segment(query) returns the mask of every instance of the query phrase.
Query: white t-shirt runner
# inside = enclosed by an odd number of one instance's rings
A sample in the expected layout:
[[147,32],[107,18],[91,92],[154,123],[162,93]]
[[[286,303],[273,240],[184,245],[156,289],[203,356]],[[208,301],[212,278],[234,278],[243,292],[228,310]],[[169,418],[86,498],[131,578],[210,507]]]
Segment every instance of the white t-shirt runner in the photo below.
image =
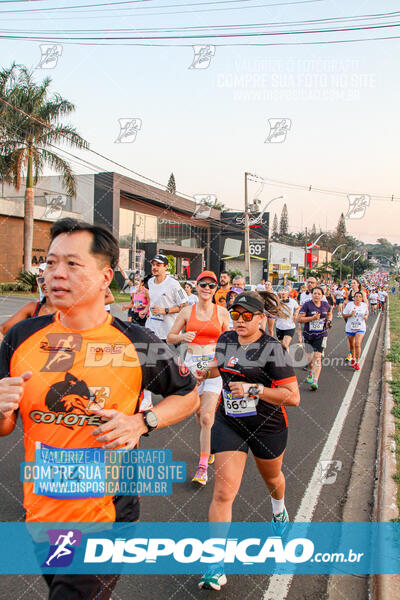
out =
[[146,322],[146,327],[153,331],[159,338],[165,340],[174,323],[178,313],[157,315],[152,313],[152,307],[170,308],[174,306],[178,306],[188,302],[188,298],[186,293],[177,280],[167,274],[166,278],[161,284],[156,284],[154,277],[150,278],[148,283],[150,302],[150,307],[149,316]]
[[364,317],[368,311],[368,307],[366,303],[363,302],[357,307],[353,301],[349,301],[345,308],[343,312],[344,315],[351,314],[355,310],[357,311],[355,316],[350,317],[347,319],[345,329],[346,333],[363,332],[365,333],[366,329],[366,322],[364,319]]
[[289,315],[285,318],[280,317],[276,319],[276,325],[277,329],[284,330],[289,330],[295,328],[295,324],[293,320],[293,316],[295,311],[299,306],[298,302],[294,299],[289,297],[287,302],[282,301],[282,310]]
[[385,302],[387,296],[387,292],[384,290],[379,290],[378,293],[378,298],[380,302]]
[[378,294],[375,292],[371,292],[369,295],[369,300],[372,305],[375,304],[377,304],[378,300]]

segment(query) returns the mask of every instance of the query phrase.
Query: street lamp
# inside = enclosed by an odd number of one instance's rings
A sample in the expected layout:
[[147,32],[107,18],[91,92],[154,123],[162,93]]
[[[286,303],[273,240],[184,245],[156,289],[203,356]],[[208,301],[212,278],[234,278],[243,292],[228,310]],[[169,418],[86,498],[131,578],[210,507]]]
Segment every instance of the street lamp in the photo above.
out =
[[361,254],[360,253],[356,259],[353,258],[352,273],[352,277],[354,280],[354,266],[355,262],[356,262],[361,258]]
[[340,273],[339,278],[341,283],[342,277],[342,262],[348,258],[352,252],[355,252],[355,250],[350,250],[347,255],[343,258],[342,259],[342,254],[341,252],[340,261]]
[[[331,261],[332,259],[332,258],[338,249],[344,247],[342,246],[346,246],[346,244],[339,244],[334,250],[331,255]],[[342,251],[341,249],[340,258],[340,262],[342,259]],[[340,281],[341,279],[341,263],[340,265]]]
[[[249,213],[257,211],[257,207],[261,202],[257,199],[254,200],[251,206],[249,206],[248,199],[248,177],[259,178],[255,175],[245,171],[245,216],[245,244],[244,251],[245,263],[244,267],[245,275],[245,280],[247,284],[251,284],[251,273],[250,250],[250,232]],[[274,200],[283,198],[286,196],[281,195],[267,202],[258,218],[261,224],[264,213],[269,206]]]
[[332,258],[338,249],[344,246],[346,246],[346,244],[340,244],[340,245],[336,247],[334,251],[332,252],[331,257]]
[[325,235],[327,235],[327,233],[323,233],[311,244],[310,248],[313,248],[321,238]]

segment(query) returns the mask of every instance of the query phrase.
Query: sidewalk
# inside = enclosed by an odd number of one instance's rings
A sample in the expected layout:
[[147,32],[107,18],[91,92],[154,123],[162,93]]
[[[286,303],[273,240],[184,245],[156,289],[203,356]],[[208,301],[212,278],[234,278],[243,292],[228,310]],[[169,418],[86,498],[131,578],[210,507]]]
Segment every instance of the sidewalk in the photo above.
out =
[[[384,359],[382,373],[382,391],[377,460],[377,477],[375,491],[375,502],[373,518],[377,522],[381,521],[385,522],[399,519],[397,500],[398,489],[394,477],[397,471],[396,456],[396,443],[394,437],[396,431],[395,426],[395,418],[393,414],[394,402],[389,381],[392,381],[392,363]],[[400,596],[400,575],[374,575],[370,579],[371,600],[393,600]],[[391,347],[391,341],[389,307],[389,301],[386,316],[384,344],[384,358],[388,353]]]

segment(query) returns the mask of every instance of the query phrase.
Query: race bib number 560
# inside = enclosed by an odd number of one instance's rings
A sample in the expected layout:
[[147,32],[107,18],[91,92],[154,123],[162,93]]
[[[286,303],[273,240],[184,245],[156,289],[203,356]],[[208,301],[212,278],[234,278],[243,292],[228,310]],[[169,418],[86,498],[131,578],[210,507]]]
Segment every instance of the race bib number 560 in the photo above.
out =
[[228,416],[235,417],[242,417],[249,416],[257,414],[256,402],[255,398],[233,397],[231,392],[229,392],[223,389],[223,393],[225,412]]

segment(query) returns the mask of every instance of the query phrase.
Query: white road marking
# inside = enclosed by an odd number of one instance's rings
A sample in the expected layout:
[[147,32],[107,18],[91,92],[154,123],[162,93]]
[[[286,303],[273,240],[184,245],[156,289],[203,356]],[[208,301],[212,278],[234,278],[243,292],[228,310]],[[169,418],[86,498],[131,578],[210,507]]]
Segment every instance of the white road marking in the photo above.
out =
[[[320,480],[320,460],[332,460],[348,413],[353,395],[362,372],[364,364],[364,360],[363,362],[360,371],[355,371],[348,387],[337,415],[317,463],[294,520],[294,522],[310,522],[316,508],[323,485]],[[263,600],[286,600],[294,575],[286,575],[279,574],[271,576],[268,587],[264,593]],[[364,349],[363,356],[366,357],[380,317],[379,313],[373,326]]]

